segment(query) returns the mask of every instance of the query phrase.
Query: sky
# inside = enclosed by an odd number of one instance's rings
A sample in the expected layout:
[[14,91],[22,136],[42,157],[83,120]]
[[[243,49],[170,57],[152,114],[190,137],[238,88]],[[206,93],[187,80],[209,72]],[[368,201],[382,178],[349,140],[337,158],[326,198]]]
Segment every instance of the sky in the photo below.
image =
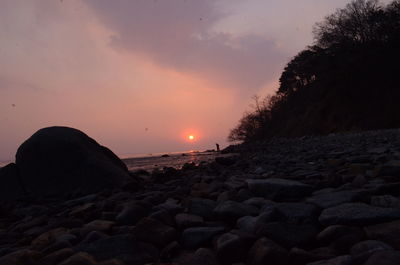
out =
[[[73,127],[81,130],[119,155],[213,149],[218,142],[224,148],[227,144],[226,137],[248,108],[255,94],[263,96],[273,93],[277,89],[279,76],[285,66],[294,55],[313,42],[312,31],[313,25],[338,8],[344,7],[348,1],[342,0],[134,0],[0,0],[0,161],[12,160],[20,144],[40,128],[57,125]],[[196,138],[192,142],[187,139],[191,134]]]

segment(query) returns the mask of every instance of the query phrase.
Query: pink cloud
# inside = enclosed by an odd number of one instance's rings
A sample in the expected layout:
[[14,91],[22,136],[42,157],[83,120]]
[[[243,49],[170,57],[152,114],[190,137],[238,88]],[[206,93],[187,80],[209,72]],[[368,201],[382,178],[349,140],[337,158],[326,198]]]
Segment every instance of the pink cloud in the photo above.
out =
[[131,1],[127,0],[115,1],[100,0],[96,1],[85,1],[93,9],[103,24],[115,33],[111,38],[111,45],[121,52],[130,52],[146,56],[155,62],[165,67],[170,67],[212,82],[217,86],[233,88],[247,96],[256,93],[261,87],[275,78],[282,66],[282,62],[287,56],[275,44],[272,40],[256,35],[235,36],[231,34],[212,31],[215,23],[227,15],[215,5],[216,1],[208,0],[201,1],[191,0],[150,1],[146,0]]

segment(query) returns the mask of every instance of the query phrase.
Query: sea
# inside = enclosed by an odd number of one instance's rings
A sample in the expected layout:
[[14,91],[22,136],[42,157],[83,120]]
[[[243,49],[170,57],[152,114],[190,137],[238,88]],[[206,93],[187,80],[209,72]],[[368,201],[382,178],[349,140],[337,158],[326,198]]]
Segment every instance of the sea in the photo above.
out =
[[[217,152],[211,151],[183,151],[181,152],[157,153],[149,154],[120,155],[121,160],[127,165],[129,171],[143,170],[150,171],[150,172],[156,169],[161,169],[165,167],[173,167],[179,170],[185,163],[193,163],[197,165],[203,162],[210,162],[214,160],[217,156],[227,156]],[[14,161],[0,161],[0,167],[2,167]]]
[[155,154],[140,155],[125,157],[121,157],[122,161],[127,165],[129,171],[143,170],[150,171],[150,172],[156,169],[161,169],[165,167],[173,167],[179,170],[185,163],[193,163],[197,165],[203,162],[210,162],[214,160],[217,156],[227,156],[217,152],[209,151],[188,151],[184,152],[159,153]]

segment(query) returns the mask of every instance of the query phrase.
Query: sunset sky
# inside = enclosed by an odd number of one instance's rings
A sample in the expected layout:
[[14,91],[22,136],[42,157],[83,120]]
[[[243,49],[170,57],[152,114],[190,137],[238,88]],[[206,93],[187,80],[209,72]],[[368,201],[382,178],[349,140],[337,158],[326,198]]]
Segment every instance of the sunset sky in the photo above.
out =
[[[37,130],[46,126],[60,125],[78,128],[119,155],[187,150],[201,150],[215,148],[215,142],[225,148],[228,131],[234,127],[251,102],[251,97],[256,94],[267,95],[277,88],[279,75],[286,63],[299,51],[312,42],[312,26],[337,8],[344,7],[348,0],[0,0],[0,161],[12,160],[19,145]],[[187,138],[193,134],[193,141]]]

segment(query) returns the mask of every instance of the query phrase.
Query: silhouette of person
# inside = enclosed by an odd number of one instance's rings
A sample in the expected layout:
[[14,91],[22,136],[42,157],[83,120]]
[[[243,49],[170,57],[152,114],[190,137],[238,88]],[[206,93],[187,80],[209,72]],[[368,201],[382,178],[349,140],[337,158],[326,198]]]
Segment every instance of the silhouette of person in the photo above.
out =
[[218,143],[216,143],[216,148],[218,153],[220,151],[220,147]]

